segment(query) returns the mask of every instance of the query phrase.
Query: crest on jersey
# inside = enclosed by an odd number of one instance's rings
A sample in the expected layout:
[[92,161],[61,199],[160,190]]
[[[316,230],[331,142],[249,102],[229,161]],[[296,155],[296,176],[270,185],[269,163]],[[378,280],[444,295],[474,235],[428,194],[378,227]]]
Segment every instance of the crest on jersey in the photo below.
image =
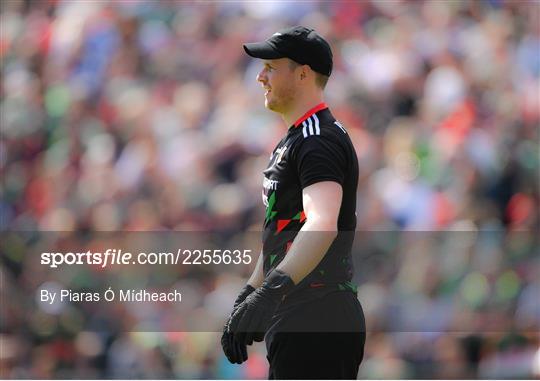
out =
[[281,160],[282,159],[287,148],[287,146],[284,146],[276,152],[277,154],[276,161],[275,159],[275,164],[278,164]]
[[274,155],[273,158],[271,166],[272,167],[278,164],[282,159],[284,155],[284,154],[288,147],[286,146],[282,146],[284,147],[281,147],[276,150]]

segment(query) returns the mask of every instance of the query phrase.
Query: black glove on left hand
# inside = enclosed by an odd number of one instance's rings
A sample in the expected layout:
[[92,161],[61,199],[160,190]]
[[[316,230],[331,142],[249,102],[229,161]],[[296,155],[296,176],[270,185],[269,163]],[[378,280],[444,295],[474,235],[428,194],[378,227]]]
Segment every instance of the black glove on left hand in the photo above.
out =
[[270,273],[261,286],[248,296],[233,313],[229,325],[229,332],[234,333],[235,339],[239,342],[250,346],[254,341],[258,342],[263,340],[271,319],[283,298],[294,286],[292,279],[285,273],[279,270],[275,270]]

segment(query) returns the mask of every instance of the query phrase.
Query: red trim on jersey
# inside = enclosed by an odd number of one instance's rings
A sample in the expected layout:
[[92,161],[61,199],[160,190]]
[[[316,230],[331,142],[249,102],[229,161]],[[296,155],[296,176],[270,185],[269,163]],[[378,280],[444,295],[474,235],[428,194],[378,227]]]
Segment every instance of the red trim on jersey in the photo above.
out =
[[323,102],[315,106],[308,111],[294,123],[294,127],[297,127],[312,115],[321,110],[328,108],[327,104]]

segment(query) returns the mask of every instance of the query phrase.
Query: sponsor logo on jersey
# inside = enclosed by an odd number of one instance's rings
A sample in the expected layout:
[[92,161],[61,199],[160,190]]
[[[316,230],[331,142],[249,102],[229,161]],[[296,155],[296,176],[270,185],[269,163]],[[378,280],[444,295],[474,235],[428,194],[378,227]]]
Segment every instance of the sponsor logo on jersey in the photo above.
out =
[[264,177],[263,182],[263,187],[268,190],[276,190],[279,182],[278,180],[273,180],[269,179],[266,177]]

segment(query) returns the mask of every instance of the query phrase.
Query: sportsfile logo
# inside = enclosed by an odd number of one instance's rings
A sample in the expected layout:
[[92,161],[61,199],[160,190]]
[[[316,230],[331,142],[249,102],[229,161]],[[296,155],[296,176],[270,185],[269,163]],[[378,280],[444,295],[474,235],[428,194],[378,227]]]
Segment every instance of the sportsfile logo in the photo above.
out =
[[51,268],[56,268],[60,265],[83,265],[81,264],[96,265],[103,268],[109,265],[125,265],[131,263],[133,257],[131,253],[122,251],[121,249],[108,249],[104,252],[91,252],[90,250],[78,252],[68,252],[64,253],[56,252],[45,252],[41,253],[41,264],[49,266]]
[[242,263],[248,265],[251,261],[251,249],[210,249],[206,248],[192,249],[179,248],[176,252],[170,251],[141,252],[135,253],[127,252],[120,249],[108,249],[103,252],[93,252],[89,250],[85,252],[45,252],[41,253],[41,264],[54,269],[64,265],[91,265],[103,268],[115,265],[185,265],[232,264],[237,265]]

